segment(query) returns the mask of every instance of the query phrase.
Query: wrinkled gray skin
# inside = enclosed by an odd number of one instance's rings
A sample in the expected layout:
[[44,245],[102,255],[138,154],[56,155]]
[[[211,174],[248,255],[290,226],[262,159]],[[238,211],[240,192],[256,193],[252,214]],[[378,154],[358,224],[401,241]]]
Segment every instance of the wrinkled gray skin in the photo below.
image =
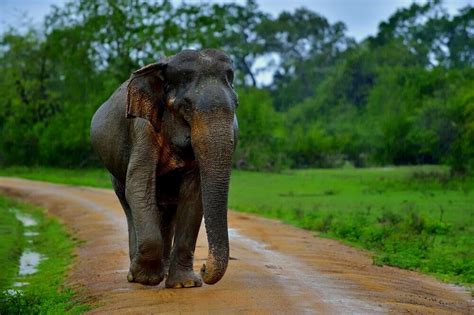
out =
[[[232,85],[233,73],[230,59],[221,51],[208,49],[200,51],[186,50],[136,71],[97,111],[92,119],[91,140],[93,147],[111,174],[114,188],[127,217],[131,266],[128,276],[128,281],[151,285],[159,284],[167,275],[166,286],[174,288],[201,286],[203,281],[209,285],[219,281],[226,271],[229,255],[229,247],[227,225],[227,204],[232,155],[236,144],[238,128],[235,113],[237,98]],[[197,237],[203,214],[209,243],[207,263],[201,268],[201,277],[193,272],[193,259]]]

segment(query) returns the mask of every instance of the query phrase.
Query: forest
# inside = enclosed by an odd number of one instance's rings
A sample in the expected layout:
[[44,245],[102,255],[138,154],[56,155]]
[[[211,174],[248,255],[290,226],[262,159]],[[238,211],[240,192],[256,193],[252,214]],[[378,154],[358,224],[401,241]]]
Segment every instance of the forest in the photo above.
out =
[[[359,167],[397,165],[448,164],[455,175],[474,172],[474,9],[469,5],[451,16],[440,0],[433,0],[399,9],[379,25],[376,35],[357,41],[349,36],[343,22],[330,23],[327,18],[304,7],[274,16],[262,11],[254,0],[248,0],[246,4],[174,4],[170,1],[114,0],[76,0],[52,9],[39,28],[26,23],[20,29],[8,28],[0,38],[0,165],[74,167],[94,167],[100,164],[92,151],[89,141],[90,120],[94,112],[133,71],[166,55],[171,55],[183,49],[220,48],[233,58],[240,101],[238,111],[240,137],[233,165],[239,169],[277,171],[289,168],[331,168],[349,165]],[[268,85],[258,83],[257,76],[263,71],[273,71],[273,78]]]

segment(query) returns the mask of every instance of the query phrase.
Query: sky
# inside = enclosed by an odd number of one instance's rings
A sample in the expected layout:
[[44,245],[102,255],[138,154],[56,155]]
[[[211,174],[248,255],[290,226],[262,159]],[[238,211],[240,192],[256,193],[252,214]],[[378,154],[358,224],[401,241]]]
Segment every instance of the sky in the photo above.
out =
[[[270,13],[275,16],[284,10],[291,10],[303,6],[316,12],[327,18],[332,23],[339,21],[344,22],[347,26],[349,35],[354,37],[359,40],[376,33],[378,25],[381,21],[386,20],[397,8],[409,6],[415,0],[256,0],[262,10]],[[34,23],[39,24],[43,18],[49,11],[52,4],[60,6],[67,0],[0,0],[0,32],[6,29],[7,25],[17,26],[22,17],[26,15]],[[445,0],[444,2],[450,13],[453,14],[459,9],[469,4],[474,5],[474,0]],[[198,3],[205,2],[218,3],[233,2],[228,0],[185,0],[189,3]],[[171,0],[176,4],[183,2],[182,0]],[[236,0],[237,3],[244,4],[246,0]],[[423,0],[419,0],[416,2],[426,2]]]

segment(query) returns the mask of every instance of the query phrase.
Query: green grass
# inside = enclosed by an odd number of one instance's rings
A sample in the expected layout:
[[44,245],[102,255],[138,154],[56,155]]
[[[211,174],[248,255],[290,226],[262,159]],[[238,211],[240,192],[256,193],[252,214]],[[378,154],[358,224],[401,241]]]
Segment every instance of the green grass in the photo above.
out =
[[18,272],[18,263],[22,250],[22,246],[20,240],[22,240],[23,228],[20,222],[16,218],[14,213],[8,210],[5,200],[0,198],[0,264],[1,268],[0,277],[0,291],[12,285],[14,281],[14,277]]
[[[474,281],[474,178],[451,179],[447,167],[404,167],[357,169],[309,170],[288,171],[280,174],[237,171],[233,171],[229,204],[232,209],[278,219],[296,226],[315,231],[322,236],[338,239],[355,246],[371,250],[374,254],[374,263],[391,265],[425,272],[446,281],[471,285]],[[98,170],[62,170],[42,168],[38,169],[15,168],[1,171],[1,174],[72,184],[111,188],[107,172]]]
[[267,174],[248,172],[235,172],[233,175],[230,202],[230,207],[236,210],[258,214],[277,219],[307,229],[317,231],[323,236],[339,239],[356,246],[365,248],[374,252],[374,263],[384,264],[419,270],[450,282],[469,284],[474,283],[474,206],[474,179],[450,179],[446,168],[436,167],[399,167],[392,168],[317,170],[307,170],[293,171],[282,174]]
[[[45,216],[42,210],[31,205],[16,201],[0,196],[0,259],[2,271],[0,275],[0,314],[78,314],[90,309],[87,305],[81,304],[71,289],[65,288],[63,286],[67,271],[73,260],[73,250],[77,242],[68,235],[62,225],[55,219]],[[45,258],[40,261],[37,272],[29,275],[18,277],[19,259],[22,251],[27,248],[40,254]],[[31,237],[32,243],[28,243],[23,233],[24,228],[15,217],[15,213],[10,209],[17,209],[22,213],[30,215],[39,223],[35,226],[28,227],[28,231],[37,232],[37,236]],[[12,286],[17,280],[29,284],[21,287]],[[12,294],[13,289],[16,293]]]
[[26,178],[28,179],[45,181],[55,183],[62,183],[72,185],[86,186],[102,188],[112,188],[109,173],[104,169],[64,169],[41,167],[32,168],[20,166],[18,167],[12,167],[0,169],[0,176],[12,176]]

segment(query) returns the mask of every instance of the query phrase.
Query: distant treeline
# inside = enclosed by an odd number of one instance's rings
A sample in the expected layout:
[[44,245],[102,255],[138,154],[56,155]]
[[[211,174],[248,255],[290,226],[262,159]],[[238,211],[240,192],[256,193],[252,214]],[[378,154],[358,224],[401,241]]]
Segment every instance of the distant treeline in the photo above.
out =
[[[0,35],[0,163],[4,165],[18,164],[78,167],[99,165],[89,145],[89,123],[94,112],[135,69],[186,48],[214,47],[225,50],[234,60],[240,103],[238,113],[241,132],[235,159],[236,168],[275,170],[283,168],[334,167],[349,163],[358,166],[401,164],[450,164],[455,172],[464,173],[474,170],[474,9],[469,5],[451,17],[438,0],[397,10],[387,21],[380,24],[377,34],[358,43],[347,35],[346,26],[340,22],[332,24],[319,14],[303,8],[274,17],[260,10],[255,1],[250,0],[245,4],[183,4],[176,6],[169,1],[116,0],[112,1],[78,0],[51,9],[41,28],[26,27],[20,32],[12,28]],[[256,77],[259,71],[275,69],[270,86],[259,86]]]

